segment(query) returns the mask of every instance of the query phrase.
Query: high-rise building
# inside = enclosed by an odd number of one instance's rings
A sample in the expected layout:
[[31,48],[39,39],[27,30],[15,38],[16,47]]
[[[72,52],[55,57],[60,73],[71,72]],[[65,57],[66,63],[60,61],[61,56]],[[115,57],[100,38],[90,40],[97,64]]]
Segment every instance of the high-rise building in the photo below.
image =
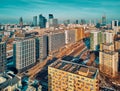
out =
[[54,18],[53,14],[49,14],[49,19],[53,19]]
[[120,54],[120,40],[115,40],[115,50],[119,52]]
[[33,26],[37,26],[37,16],[34,16],[33,19]]
[[15,66],[19,73],[20,72],[26,71],[26,70],[34,65],[36,61],[36,51],[35,46],[36,48],[35,43],[35,39],[33,38],[27,38],[23,39],[19,39],[14,42],[13,47],[13,56],[15,64]]
[[93,50],[98,50],[99,48],[99,44],[102,43],[101,38],[102,38],[101,33],[100,31],[92,31],[90,34],[90,49]]
[[21,29],[23,26],[23,19],[24,18],[20,17],[19,22]]
[[44,35],[40,37],[36,37],[36,59],[39,61],[43,61],[48,55],[48,36],[46,35]]
[[49,19],[49,27],[57,27],[58,25],[58,19]]
[[46,28],[46,24],[47,20],[44,16],[43,17],[41,13],[39,16],[39,24],[40,28]]
[[104,16],[106,15],[102,16],[102,25],[106,25],[106,16]]
[[81,24],[83,24],[81,25],[86,24],[86,20],[85,19],[81,19]]
[[103,50],[105,51],[100,51],[99,56],[100,63],[99,61],[100,67],[100,71],[112,77],[116,77],[118,72],[118,67],[119,63],[118,56],[118,52],[110,51]]
[[98,72],[99,72],[97,68],[96,68],[85,66],[78,64],[66,61],[60,60],[58,60],[49,66],[48,67],[48,91],[99,91],[98,80]]
[[70,20],[66,20],[65,19],[64,24],[66,27],[69,23],[70,25]]
[[1,73],[5,72],[6,68],[6,43],[2,42],[0,42],[0,73]]
[[111,51],[115,51],[114,43],[101,43],[100,46],[100,51],[106,50]]
[[79,24],[79,21],[77,20],[76,19],[75,24]]
[[117,20],[113,20],[112,23],[112,28],[116,34],[117,34],[117,33],[119,30],[118,25],[119,27],[119,21]]

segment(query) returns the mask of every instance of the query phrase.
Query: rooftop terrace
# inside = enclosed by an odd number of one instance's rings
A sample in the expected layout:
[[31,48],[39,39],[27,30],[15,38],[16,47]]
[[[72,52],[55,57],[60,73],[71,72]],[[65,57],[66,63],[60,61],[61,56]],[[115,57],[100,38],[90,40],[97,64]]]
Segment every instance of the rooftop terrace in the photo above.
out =
[[90,78],[95,79],[98,73],[98,69],[96,68],[91,67],[79,64],[75,63],[62,60],[57,60],[57,61],[53,63],[48,67],[51,67],[61,70],[75,74],[83,76]]

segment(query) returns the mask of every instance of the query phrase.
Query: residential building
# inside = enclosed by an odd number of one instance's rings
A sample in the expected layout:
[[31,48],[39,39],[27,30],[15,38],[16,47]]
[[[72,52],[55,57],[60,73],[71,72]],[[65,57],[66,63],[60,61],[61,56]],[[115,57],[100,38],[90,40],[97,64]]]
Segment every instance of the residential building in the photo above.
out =
[[115,51],[114,43],[104,43],[100,44],[100,51],[105,50]]
[[4,42],[0,42],[0,73],[1,73],[5,72],[6,68],[6,43]]
[[39,61],[43,61],[48,55],[48,36],[46,35],[42,35],[44,36],[36,37],[36,59]]
[[120,52],[120,40],[116,40],[115,43],[115,50],[119,52]]
[[99,91],[98,80],[98,69],[96,68],[85,66],[78,64],[66,61],[60,60],[58,60],[56,61],[49,66],[48,67],[48,91]]
[[49,53],[60,49],[61,48],[65,46],[65,33],[63,32],[59,32],[61,33],[52,33],[48,35],[48,43],[49,49],[48,47]]
[[20,72],[26,71],[26,70],[34,65],[36,61],[36,51],[35,47],[36,47],[35,43],[35,39],[33,38],[22,38],[24,39],[19,39],[14,42],[13,47],[13,56],[15,64],[15,66],[19,73]]
[[118,58],[118,52],[110,51],[105,51],[107,50],[103,51],[105,50],[101,51],[100,50],[99,57],[100,71],[108,75],[108,76],[115,77],[117,76],[118,70],[119,61]]
[[102,43],[101,38],[102,38],[101,33],[100,31],[92,31],[90,34],[90,49],[93,50],[98,50],[99,48],[99,44]]

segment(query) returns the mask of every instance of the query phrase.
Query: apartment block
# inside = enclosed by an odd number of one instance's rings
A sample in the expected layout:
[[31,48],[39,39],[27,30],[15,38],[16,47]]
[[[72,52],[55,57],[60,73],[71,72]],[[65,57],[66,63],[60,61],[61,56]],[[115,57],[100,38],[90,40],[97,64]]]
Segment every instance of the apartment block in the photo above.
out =
[[114,43],[104,43],[100,44],[100,51],[105,50],[115,51]]
[[101,32],[99,31],[92,31],[90,34],[90,49],[93,50],[98,50],[99,48],[99,44],[102,43],[101,39],[102,35],[101,37]]
[[60,49],[60,48],[65,46],[65,33],[63,32],[59,32],[61,33],[53,33],[48,35],[48,40],[49,44],[48,42],[49,46],[49,52],[52,52],[57,50]]
[[68,44],[75,43],[75,31],[73,30],[65,30],[65,43]]
[[99,56],[99,57],[100,71],[108,75],[108,76],[115,77],[117,76],[118,70],[119,61],[118,58],[118,52],[110,51],[100,51]]
[[0,42],[0,73],[1,73],[5,72],[6,68],[6,43],[2,42]]
[[35,39],[33,38],[26,38],[22,39],[19,39],[14,42],[13,47],[13,56],[15,64],[15,66],[19,72],[25,71],[26,70],[34,65],[36,61],[36,51],[35,46],[36,48],[35,43]]
[[36,37],[36,59],[40,61],[43,61],[48,55],[48,36],[46,35],[42,35],[44,36]]
[[48,67],[48,91],[99,91],[98,80],[98,70],[97,68],[89,67],[74,63],[62,60],[58,60],[52,64]]
[[81,40],[85,37],[85,31],[83,27],[79,27],[81,28],[75,28],[75,41],[77,42]]
[[119,52],[120,52],[120,40],[116,40],[115,43],[115,50]]

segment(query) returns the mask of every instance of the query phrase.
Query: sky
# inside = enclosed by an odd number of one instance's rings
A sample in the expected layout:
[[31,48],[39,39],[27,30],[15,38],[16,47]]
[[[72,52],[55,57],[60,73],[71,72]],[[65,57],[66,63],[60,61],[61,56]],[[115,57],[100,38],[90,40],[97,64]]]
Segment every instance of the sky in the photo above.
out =
[[18,22],[20,17],[23,17],[23,20],[26,21],[32,21],[33,16],[39,16],[37,15],[41,14],[47,18],[48,18],[48,14],[53,14],[55,18],[58,18],[60,20],[64,20],[71,19],[69,20],[80,19],[95,19],[100,18],[105,14],[107,18],[112,19],[120,19],[120,0],[0,0],[0,23],[3,22],[5,23]]

